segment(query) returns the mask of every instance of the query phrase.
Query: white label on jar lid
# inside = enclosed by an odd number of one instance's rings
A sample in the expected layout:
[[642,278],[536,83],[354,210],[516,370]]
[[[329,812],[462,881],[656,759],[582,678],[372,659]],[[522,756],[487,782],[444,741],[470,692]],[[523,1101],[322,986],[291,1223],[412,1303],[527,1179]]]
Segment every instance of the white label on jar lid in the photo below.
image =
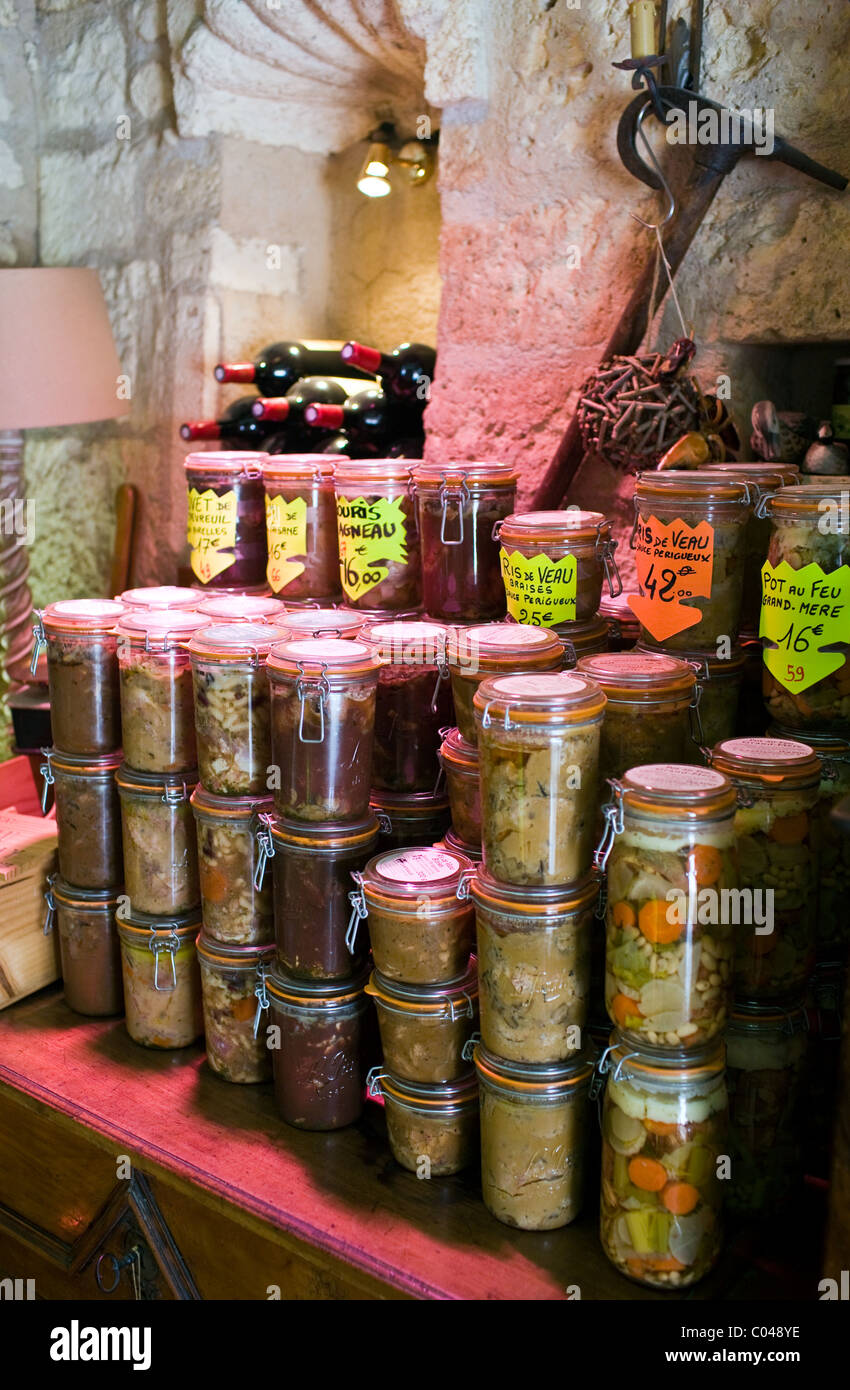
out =
[[593,528],[605,519],[603,514],[593,511],[585,511],[577,507],[569,507],[563,510],[519,514],[510,520],[523,528],[547,530],[561,527],[568,530],[573,530]]
[[711,769],[675,764],[650,764],[631,769],[626,774],[629,784],[648,790],[661,791],[698,791],[722,788],[726,780],[723,775]]
[[525,697],[537,698],[542,697],[560,698],[571,695],[582,695],[588,693],[588,684],[583,680],[564,673],[553,673],[549,675],[522,676],[495,678],[492,689],[500,695],[520,698]]
[[460,863],[454,856],[435,849],[424,848],[405,851],[400,851],[381,862],[377,869],[381,876],[396,881],[420,882],[442,880],[456,875],[461,867]]
[[678,672],[681,663],[673,658],[663,655],[622,653],[593,656],[586,659],[587,664],[582,669],[595,678],[605,677],[614,678],[621,675],[653,675]]
[[740,757],[749,761],[761,761],[798,760],[808,757],[813,751],[808,745],[796,741],[758,737],[727,740],[721,744],[719,751],[733,757]]
[[[279,651],[279,655],[296,661],[345,663],[352,663],[372,657],[372,650],[362,642],[332,638],[304,638],[286,642]],[[280,626],[286,627],[286,617]]]
[[498,624],[494,627],[482,626],[472,628],[462,635],[471,647],[475,642],[481,647],[491,646],[498,647],[539,647],[550,645],[552,640],[548,630],[522,624]]
[[51,610],[56,616],[75,617],[107,617],[120,616],[123,611],[123,605],[120,601],[112,600],[86,599],[84,600],[71,600],[59,601],[53,605]]

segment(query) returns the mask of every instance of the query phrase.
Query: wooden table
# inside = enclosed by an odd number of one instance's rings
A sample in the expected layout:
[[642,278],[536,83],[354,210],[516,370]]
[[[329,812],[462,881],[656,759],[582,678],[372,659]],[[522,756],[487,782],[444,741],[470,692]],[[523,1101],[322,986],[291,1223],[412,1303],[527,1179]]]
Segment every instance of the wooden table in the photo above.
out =
[[[359,1125],[333,1134],[306,1133],[289,1128],[277,1118],[271,1086],[231,1086],[211,1073],[199,1048],[163,1053],[143,1049],[130,1042],[121,1020],[87,1020],[70,1012],[56,986],[0,1013],[0,1276],[35,1278],[38,1296],[103,1298],[95,1282],[95,1262],[104,1251],[119,1255],[135,1245],[140,1249],[145,1297],[221,1299],[354,1299],[373,1298],[565,1300],[568,1286],[578,1284],[583,1300],[793,1298],[786,1271],[759,1270],[733,1249],[711,1277],[686,1296],[652,1293],[622,1279],[605,1260],[597,1238],[595,1183],[579,1223],[547,1234],[515,1231],[493,1220],[481,1202],[477,1172],[423,1182],[398,1167],[388,1152],[382,1110],[371,1104]],[[126,1270],[112,1298],[134,1297]]]

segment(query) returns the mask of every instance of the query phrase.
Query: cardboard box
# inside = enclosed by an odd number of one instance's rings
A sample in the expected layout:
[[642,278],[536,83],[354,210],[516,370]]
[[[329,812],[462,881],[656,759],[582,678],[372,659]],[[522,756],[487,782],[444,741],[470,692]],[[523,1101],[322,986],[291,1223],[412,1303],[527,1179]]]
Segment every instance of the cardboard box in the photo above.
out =
[[41,815],[34,762],[26,757],[18,757],[0,765],[0,1010],[61,977],[57,934],[44,935],[43,929],[46,912],[44,894],[48,875],[56,870],[56,819]]

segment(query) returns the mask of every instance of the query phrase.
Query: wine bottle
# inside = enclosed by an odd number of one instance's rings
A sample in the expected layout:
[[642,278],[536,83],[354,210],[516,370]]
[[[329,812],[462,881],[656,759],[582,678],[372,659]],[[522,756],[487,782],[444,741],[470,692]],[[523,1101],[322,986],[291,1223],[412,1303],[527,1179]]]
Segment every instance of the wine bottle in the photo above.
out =
[[259,421],[251,413],[256,397],[246,396],[233,401],[218,420],[202,420],[186,422],[180,425],[180,435],[185,440],[221,440],[251,449],[265,449],[268,437],[281,429],[277,421]]
[[260,397],[253,400],[252,410],[254,417],[263,420],[276,420],[281,421],[302,416],[307,405],[313,403],[343,404],[348,397],[349,393],[344,386],[335,380],[321,377],[309,377],[298,381],[283,397]]
[[[254,362],[220,363],[214,369],[214,375],[219,382],[238,382],[254,384],[263,397],[282,396],[302,377],[336,375],[339,371],[339,350],[335,348],[310,348],[302,343],[285,341],[272,344],[263,349]],[[374,374],[353,364],[348,374],[359,378],[373,379]]]
[[388,353],[350,340],[340,350],[347,371],[354,367],[367,371],[378,377],[388,399],[416,405],[421,412],[428,401],[430,384],[433,379],[437,355],[432,347],[417,343],[403,343]]
[[416,439],[417,432],[411,425],[410,420],[401,416],[387,399],[383,392],[375,388],[369,388],[353,395],[343,404],[327,404],[315,403],[307,406],[304,412],[304,424],[312,429],[342,430],[353,445],[351,457],[386,456],[388,449],[399,439]]

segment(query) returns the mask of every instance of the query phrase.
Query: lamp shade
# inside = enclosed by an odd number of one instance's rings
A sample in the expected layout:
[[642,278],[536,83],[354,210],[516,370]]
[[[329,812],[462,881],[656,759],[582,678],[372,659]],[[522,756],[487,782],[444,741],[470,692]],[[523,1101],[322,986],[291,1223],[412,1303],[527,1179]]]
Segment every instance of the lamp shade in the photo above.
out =
[[129,414],[130,402],[118,396],[121,365],[115,348],[100,280],[95,268],[37,268],[0,270],[0,429],[20,430],[95,421]]

